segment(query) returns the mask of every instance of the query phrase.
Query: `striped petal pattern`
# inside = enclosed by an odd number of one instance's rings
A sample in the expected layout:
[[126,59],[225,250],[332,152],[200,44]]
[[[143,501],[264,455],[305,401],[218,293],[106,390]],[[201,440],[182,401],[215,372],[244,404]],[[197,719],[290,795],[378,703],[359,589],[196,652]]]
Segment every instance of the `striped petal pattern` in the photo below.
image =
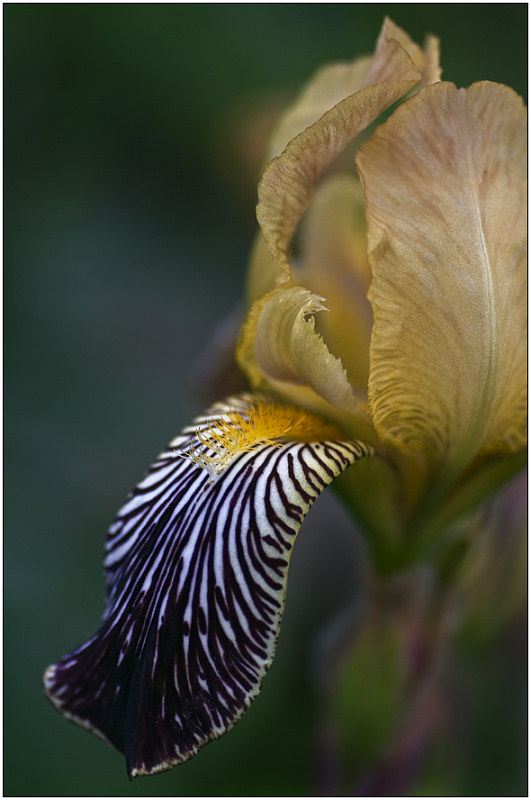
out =
[[[97,734],[125,754],[129,777],[163,772],[193,756],[202,746],[226,732],[250,705],[273,658],[284,603],[290,554],[303,518],[320,492],[353,462],[374,452],[368,445],[353,441],[317,440],[320,430],[328,435],[327,425],[301,411],[291,428],[285,424],[285,409],[275,438],[275,405],[262,404],[256,415],[257,398],[246,394],[218,403],[171,442],[127,500],[107,534],[105,562],[108,600],[100,629],[91,640],[47,669],[43,680],[49,700],[69,719]],[[249,433],[254,418],[262,421],[254,441]],[[264,419],[274,420],[265,436]],[[237,443],[231,451],[230,434]]]

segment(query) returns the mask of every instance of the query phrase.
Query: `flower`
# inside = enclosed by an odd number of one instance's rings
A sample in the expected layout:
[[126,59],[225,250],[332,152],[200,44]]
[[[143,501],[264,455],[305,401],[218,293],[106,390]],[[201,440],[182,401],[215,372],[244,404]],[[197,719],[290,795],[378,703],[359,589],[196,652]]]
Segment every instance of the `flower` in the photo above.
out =
[[[394,101],[395,82],[371,87],[371,71],[398,30],[387,20],[373,61],[362,69],[356,61],[349,94],[287,144],[282,154],[267,165],[259,187],[258,217],[262,232],[251,267],[250,298],[254,301],[239,344],[239,361],[253,383],[336,421],[349,435],[371,441],[393,466],[394,473],[381,477],[380,490],[391,505],[394,527],[422,530],[441,526],[473,504],[520,465],[526,437],[526,117],[521,99],[507,87],[482,81],[466,90],[438,80],[435,45],[429,41],[425,58],[407,41],[426,85],[397,109],[358,150],[356,162],[361,181],[354,175],[352,159],[341,172],[325,177],[310,200],[294,266],[288,259],[289,245],[318,177],[342,148],[360,132],[355,123],[384,92]],[[338,67],[326,68],[276,129],[278,138],[293,118],[308,122],[325,83],[339,83]],[[388,523],[374,506],[374,490],[355,497],[369,526],[380,532]],[[327,307],[328,313],[319,316],[320,335],[314,331],[314,315]]]
[[[259,690],[274,653],[285,596],[290,555],[298,530],[313,501],[334,478],[343,475],[340,489],[365,526],[377,568],[386,571],[427,557],[435,542],[440,553],[451,522],[476,505],[522,466],[525,437],[525,291],[526,218],[525,113],[521,100],[509,88],[484,81],[465,90],[440,80],[437,40],[429,38],[424,52],[387,19],[372,57],[322,69],[272,133],[268,162],[259,186],[258,220],[261,228],[251,258],[248,311],[236,353],[253,391],[217,402],[170,443],[126,501],[107,535],[105,560],[107,600],[101,627],[93,639],[48,668],[43,680],[48,697],[67,718],[91,730],[125,753],[129,777],[161,772],[193,756],[207,742],[222,735],[239,719]],[[295,256],[289,251],[305,211]]]

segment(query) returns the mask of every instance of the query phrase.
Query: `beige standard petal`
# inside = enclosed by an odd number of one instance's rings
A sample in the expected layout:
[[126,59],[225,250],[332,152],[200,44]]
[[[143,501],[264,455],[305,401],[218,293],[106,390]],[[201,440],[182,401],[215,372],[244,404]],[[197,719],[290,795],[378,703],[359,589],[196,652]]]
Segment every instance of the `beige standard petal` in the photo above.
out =
[[424,51],[410,38],[408,34],[386,16],[379,36],[371,67],[368,71],[364,82],[365,86],[397,80],[398,71],[402,68],[400,51],[405,51],[422,77],[422,84],[429,84],[440,80],[441,69],[439,63],[439,40],[433,36],[428,36]]
[[321,116],[342,100],[360,90],[369,86],[384,82],[392,82],[401,79],[405,61],[403,56],[405,52],[427,84],[440,79],[438,40],[434,37],[428,37],[425,53],[412,41],[408,34],[386,17],[379,36],[374,55],[360,57],[351,62],[330,64],[320,68],[303,90],[297,100],[280,118],[271,135],[267,162],[280,155],[291,139],[319,120]]
[[307,205],[316,180],[346,146],[393,104],[405,96],[417,83],[438,81],[440,73],[438,43],[433,37],[429,38],[425,54],[399,27],[386,18],[372,61],[358,59],[351,65],[335,65],[320,72],[295,105],[281,120],[273,136],[270,153],[275,154],[284,148],[281,155],[271,161],[266,168],[259,185],[257,217],[270,253],[283,271],[287,281],[291,277],[288,251],[295,229]]
[[365,191],[368,228],[368,253],[374,277],[370,293],[375,318],[371,348],[369,399],[377,432],[384,441],[404,451],[417,450],[451,483],[478,454],[513,452],[524,446],[526,433],[526,113],[521,99],[508,87],[483,81],[465,90],[446,82],[427,87],[401,106],[360,149],[357,161]]
[[327,111],[346,97],[361,89],[365,86],[365,78],[373,61],[371,56],[357,58],[353,62],[329,64],[319,69],[302,92],[297,100],[281,117],[272,132],[269,145],[267,161],[271,160],[282,153],[288,142],[301,132],[314,123]]
[[[314,124],[290,141],[282,155],[270,162],[265,170],[258,187],[259,202],[257,208],[257,218],[272,256],[278,263],[288,280],[291,274],[287,252],[295,229],[308,203],[313,186],[319,176],[348,143],[371,123],[387,108],[406,94],[417,82],[418,78],[390,84],[382,84],[362,90],[340,102],[324,115]],[[416,75],[416,69],[409,63],[409,74]]]

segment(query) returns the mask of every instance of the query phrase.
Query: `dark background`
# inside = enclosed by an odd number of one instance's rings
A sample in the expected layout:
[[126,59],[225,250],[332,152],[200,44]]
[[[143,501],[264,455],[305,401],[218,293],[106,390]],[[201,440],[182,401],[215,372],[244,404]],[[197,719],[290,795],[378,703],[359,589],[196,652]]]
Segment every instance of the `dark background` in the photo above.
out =
[[[507,83],[523,94],[526,90],[527,4],[449,4],[3,5],[4,13],[5,512],[5,730],[5,795],[294,795],[315,793],[313,762],[320,703],[311,659],[314,637],[352,594],[357,549],[350,524],[330,493],[325,493],[308,519],[294,554],[289,596],[278,655],[260,697],[234,730],[190,762],[164,775],[128,783],[122,757],[90,735],[63,720],[44,699],[39,685],[43,668],[95,632],[103,605],[102,548],[106,529],[124,497],[159,450],[202,406],[191,371],[216,326],[234,306],[243,291],[247,254],[255,228],[254,212],[259,146],[269,119],[257,110],[281,105],[322,63],[371,52],[386,12],[418,42],[430,31],[442,38],[443,77],[464,86],[482,78]],[[433,794],[515,794],[524,786],[526,749],[513,746],[525,729],[524,696],[506,690],[507,681],[519,688],[525,680],[513,661],[487,657],[481,667],[481,682],[468,680],[477,708],[470,748],[450,773],[442,766],[430,780]]]

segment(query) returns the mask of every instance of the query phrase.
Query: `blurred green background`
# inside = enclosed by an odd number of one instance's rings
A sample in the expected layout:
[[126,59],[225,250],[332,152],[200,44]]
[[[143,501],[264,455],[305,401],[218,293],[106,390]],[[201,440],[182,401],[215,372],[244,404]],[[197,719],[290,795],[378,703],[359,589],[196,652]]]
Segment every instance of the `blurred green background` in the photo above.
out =
[[[43,668],[96,631],[103,603],[102,550],[105,531],[124,497],[160,449],[203,404],[194,387],[193,367],[213,332],[241,297],[248,249],[255,229],[254,208],[260,142],[270,120],[270,111],[291,96],[321,63],[371,52],[386,12],[419,42],[430,31],[442,38],[443,77],[464,86],[482,78],[507,83],[524,95],[526,88],[527,4],[289,4],[253,5],[5,4],[4,17],[5,508],[5,722],[4,795],[294,795],[320,793],[314,762],[321,706],[313,644],[327,622],[353,597],[360,551],[350,523],[330,493],[325,493],[308,519],[295,549],[286,614],[276,659],[260,697],[233,731],[188,763],[164,775],[128,783],[122,757],[95,738],[63,720],[44,699],[39,685]],[[525,731],[525,638],[517,627],[503,648],[472,655],[464,685],[470,707],[468,748],[452,771],[443,760],[431,779],[431,791],[442,794],[525,794],[525,741],[518,747],[519,735]]]

